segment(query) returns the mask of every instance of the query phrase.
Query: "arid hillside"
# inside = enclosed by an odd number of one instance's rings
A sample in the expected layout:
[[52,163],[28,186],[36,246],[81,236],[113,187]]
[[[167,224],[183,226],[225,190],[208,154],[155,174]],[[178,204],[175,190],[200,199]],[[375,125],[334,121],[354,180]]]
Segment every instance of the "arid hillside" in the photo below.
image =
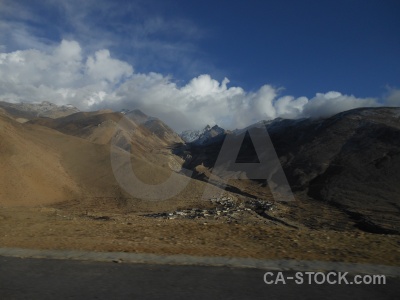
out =
[[75,198],[81,191],[79,185],[70,175],[63,166],[62,158],[51,142],[47,143],[45,141],[58,140],[62,142],[64,136],[45,128],[39,128],[32,126],[28,126],[21,124],[7,116],[0,114],[0,164],[1,168],[0,177],[0,203],[3,205],[25,205],[51,203]]
[[[226,132],[213,136],[203,144],[184,143],[177,134],[161,121],[136,110],[122,114],[109,111],[81,112],[58,118],[50,118],[33,116],[21,123],[20,116],[0,109],[0,242],[3,247],[20,247],[54,249],[83,249],[101,251],[120,251],[195,255],[324,260],[378,263],[398,265],[400,254],[398,247],[399,217],[398,163],[399,143],[398,110],[382,108],[349,111],[324,120],[279,120],[261,123],[267,128],[294,194],[294,201],[275,201],[271,194],[268,181],[247,179],[244,171],[239,179],[229,180],[224,190],[217,187],[224,176],[212,180],[213,196],[203,198]],[[244,132],[227,132],[235,139],[243,139],[236,162],[257,162],[266,155],[256,152],[249,136]],[[255,135],[263,133],[258,122],[255,126]],[[228,158],[222,155],[222,163],[229,167]],[[193,174],[185,174],[182,166]]]
[[[180,170],[183,160],[172,154],[170,148],[174,143],[181,142],[180,138],[159,120],[153,119],[140,124],[134,117],[123,119],[126,121],[117,126],[124,114],[107,112],[79,113],[56,119],[44,118],[35,118],[23,124],[19,123],[11,115],[4,112],[0,113],[1,146],[0,150],[1,174],[0,205],[28,205],[32,206],[73,200],[77,203],[96,202],[99,198],[113,205],[135,201],[135,197],[123,190],[116,179],[111,163],[111,150],[118,153],[118,157],[126,157],[124,164],[132,163],[135,175],[147,184],[158,184],[169,178],[172,172],[176,179],[185,177],[175,172]],[[191,187],[201,190],[198,186],[204,186],[203,182],[192,182]],[[186,199],[194,198],[192,192],[187,192]]]

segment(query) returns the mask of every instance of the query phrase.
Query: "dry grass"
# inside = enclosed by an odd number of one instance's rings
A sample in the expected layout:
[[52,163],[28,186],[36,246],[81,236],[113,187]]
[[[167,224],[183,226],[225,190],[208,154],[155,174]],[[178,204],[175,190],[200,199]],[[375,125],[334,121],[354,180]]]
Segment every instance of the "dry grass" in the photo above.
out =
[[[292,259],[338,261],[395,265],[400,265],[400,242],[398,236],[370,234],[357,230],[321,229],[315,230],[302,225],[297,229],[267,221],[263,218],[252,215],[240,222],[228,224],[222,220],[187,219],[179,220],[156,219],[143,216],[147,211],[160,211],[163,207],[147,206],[142,203],[142,207],[145,211],[130,212],[114,207],[100,206],[87,206],[83,212],[72,204],[65,203],[56,207],[44,207],[28,208],[24,207],[2,208],[0,215],[0,244],[4,247],[16,247],[46,249],[76,249],[96,251],[114,251],[165,254],[183,254],[201,256],[216,256],[247,257],[263,259]],[[293,208],[283,206],[275,214],[289,216]],[[296,216],[286,219],[293,223],[297,217],[306,220],[308,216]],[[332,217],[326,214],[319,217],[326,220]]]

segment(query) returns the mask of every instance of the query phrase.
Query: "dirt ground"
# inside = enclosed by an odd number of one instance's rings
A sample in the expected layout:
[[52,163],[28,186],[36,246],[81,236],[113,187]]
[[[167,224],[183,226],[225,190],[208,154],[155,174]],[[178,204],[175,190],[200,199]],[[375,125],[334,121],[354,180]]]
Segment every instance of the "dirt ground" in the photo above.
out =
[[[0,207],[0,247],[15,247],[41,249],[74,249],[96,251],[113,251],[164,254],[183,254],[201,256],[245,257],[263,259],[289,259],[335,261],[380,264],[400,266],[400,237],[396,235],[375,234],[364,232],[353,227],[347,217],[330,207],[308,201],[298,201],[288,204],[276,204],[274,211],[269,213],[271,218],[267,219],[253,212],[249,212],[240,216],[234,220],[221,217],[189,219],[170,219],[149,217],[149,213],[164,211],[166,207],[173,207],[174,205],[147,205],[137,203],[136,210],[106,205],[99,200],[79,204],[71,202],[49,206],[27,207]],[[196,203],[200,206],[207,206],[207,203]],[[194,203],[185,205],[192,208]],[[183,205],[175,204],[175,209]]]

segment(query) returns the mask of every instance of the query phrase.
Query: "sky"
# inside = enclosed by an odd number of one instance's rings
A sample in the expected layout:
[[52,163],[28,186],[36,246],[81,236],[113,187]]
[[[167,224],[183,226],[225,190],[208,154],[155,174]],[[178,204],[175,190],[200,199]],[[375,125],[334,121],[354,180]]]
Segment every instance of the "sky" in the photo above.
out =
[[396,0],[277,0],[221,1],[147,0],[117,1],[103,0],[68,1],[55,0],[0,0],[0,101],[17,102],[33,102],[50,101],[60,105],[72,104],[82,110],[94,110],[108,108],[116,110],[137,108],[164,121],[178,132],[217,124],[227,129],[243,128],[255,122],[281,117],[285,118],[324,117],[356,107],[387,106],[400,106],[400,2]]

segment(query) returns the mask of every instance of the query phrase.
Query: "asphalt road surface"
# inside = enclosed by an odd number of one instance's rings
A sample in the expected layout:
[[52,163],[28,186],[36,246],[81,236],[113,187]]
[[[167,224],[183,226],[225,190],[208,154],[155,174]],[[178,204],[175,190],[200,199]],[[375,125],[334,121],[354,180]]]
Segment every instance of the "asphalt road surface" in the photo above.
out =
[[[400,292],[400,278],[386,278],[386,285],[312,284],[305,283],[298,285],[293,280],[285,279],[286,283],[268,284],[264,283],[264,275],[268,270],[245,268],[238,268],[199,266],[181,266],[150,264],[139,264],[87,261],[50,259],[4,257],[0,256],[0,299],[191,299],[339,299],[398,299]],[[285,278],[296,275],[294,271],[286,271],[282,273]],[[267,280],[275,280],[278,271],[271,271],[274,275],[268,275]],[[353,280],[350,275],[348,279]]]

